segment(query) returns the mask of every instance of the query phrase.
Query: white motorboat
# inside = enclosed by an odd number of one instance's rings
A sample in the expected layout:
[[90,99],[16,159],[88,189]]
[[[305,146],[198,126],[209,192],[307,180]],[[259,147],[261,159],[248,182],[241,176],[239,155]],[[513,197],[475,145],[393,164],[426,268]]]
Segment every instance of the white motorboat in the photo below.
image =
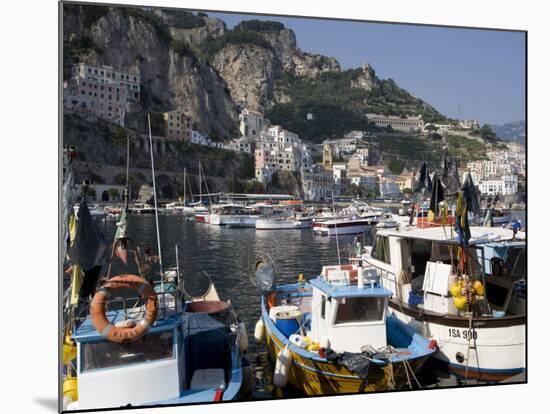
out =
[[154,214],[155,212],[155,208],[147,203],[136,203],[128,210],[130,210],[132,214]]
[[297,229],[311,228],[313,224],[313,217],[309,216],[302,215],[301,213],[295,213],[291,216],[267,217],[261,217],[256,220],[256,229],[261,230],[274,230]]
[[359,234],[368,231],[371,226],[370,221],[366,219],[358,217],[345,217],[313,223],[313,231],[319,234],[332,236],[336,236],[354,234]]
[[195,208],[189,206],[184,202],[174,202],[166,204],[165,208],[167,212],[174,214],[178,214],[186,216],[190,216],[195,214]]
[[384,213],[383,215],[378,218],[378,223],[376,224],[376,228],[394,228],[398,226],[399,225],[397,220],[395,219],[393,214],[389,213]]

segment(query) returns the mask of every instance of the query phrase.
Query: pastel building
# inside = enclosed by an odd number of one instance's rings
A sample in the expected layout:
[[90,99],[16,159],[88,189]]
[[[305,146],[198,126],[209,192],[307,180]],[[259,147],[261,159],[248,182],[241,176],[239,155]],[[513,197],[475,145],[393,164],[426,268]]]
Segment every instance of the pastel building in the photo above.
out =
[[176,109],[171,111],[163,113],[163,115],[165,122],[165,134],[167,138],[180,141],[181,140],[189,142],[192,142],[192,138],[191,119],[185,115],[182,109]]
[[129,103],[140,101],[140,75],[135,73],[116,71],[110,66],[96,66],[79,63],[71,68],[71,78],[64,82],[63,103],[65,108],[81,112],[89,113],[113,123],[124,126],[126,113]]

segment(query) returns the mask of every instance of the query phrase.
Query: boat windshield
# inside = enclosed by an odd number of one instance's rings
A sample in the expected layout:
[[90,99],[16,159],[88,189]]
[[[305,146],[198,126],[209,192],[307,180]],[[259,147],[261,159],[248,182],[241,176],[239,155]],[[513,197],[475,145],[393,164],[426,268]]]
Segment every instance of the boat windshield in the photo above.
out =
[[167,359],[173,356],[173,331],[165,331],[158,333],[150,333],[135,341],[121,344],[108,341],[84,343],[81,344],[82,351],[81,372],[102,368],[108,368],[143,362],[148,362],[163,359]]
[[353,298],[346,298],[340,301],[339,302],[336,315],[335,324],[354,322],[366,322],[381,321],[384,315],[385,303],[385,297],[355,297]]

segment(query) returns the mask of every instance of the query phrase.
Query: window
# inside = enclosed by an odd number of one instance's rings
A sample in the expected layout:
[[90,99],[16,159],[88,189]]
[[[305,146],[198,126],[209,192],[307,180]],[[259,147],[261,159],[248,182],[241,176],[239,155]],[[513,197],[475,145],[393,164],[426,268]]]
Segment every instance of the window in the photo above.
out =
[[321,317],[324,321],[326,318],[326,301],[328,299],[324,296],[322,296],[321,301]]
[[82,358],[81,362],[82,372],[95,369],[127,365],[135,363],[146,362],[171,358],[173,355],[173,334],[170,330],[165,332],[154,334],[150,333],[139,339],[122,345],[118,343],[108,341],[93,343],[82,343]]
[[389,237],[378,236],[376,237],[371,256],[375,259],[382,261],[386,263],[391,263],[389,244]]
[[339,301],[336,315],[335,324],[351,322],[369,322],[382,320],[384,314],[385,304],[385,297],[356,297],[354,298],[346,298],[340,301]]

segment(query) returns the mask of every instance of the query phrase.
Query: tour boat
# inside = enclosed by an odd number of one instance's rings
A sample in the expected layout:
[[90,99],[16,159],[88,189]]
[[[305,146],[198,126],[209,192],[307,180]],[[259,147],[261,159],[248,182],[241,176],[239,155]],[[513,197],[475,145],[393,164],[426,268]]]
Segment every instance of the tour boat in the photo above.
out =
[[434,357],[443,367],[457,376],[485,381],[499,381],[525,371],[526,356],[525,233],[500,228],[470,227],[471,237],[467,248],[459,245],[451,228],[435,227],[422,229],[415,228],[403,231],[382,229],[377,232],[372,247],[368,247],[358,260],[367,269],[375,270],[381,277],[382,285],[393,293],[389,303],[390,312],[428,337],[437,341],[438,351]]
[[402,322],[388,311],[388,301],[392,293],[381,285],[375,273],[368,274],[358,265],[323,266],[321,275],[308,281],[274,286],[271,293],[262,295],[262,315],[256,326],[255,337],[258,342],[265,340],[270,358],[275,361],[273,382],[276,387],[284,387],[289,383],[295,388],[307,395],[325,395],[376,391],[418,386],[415,375],[425,362],[435,351],[435,342],[431,341]]
[[252,207],[236,204],[222,204],[224,205],[213,206],[209,216],[209,222],[211,225],[215,225],[237,227],[255,227],[257,219],[261,216],[260,211]]

